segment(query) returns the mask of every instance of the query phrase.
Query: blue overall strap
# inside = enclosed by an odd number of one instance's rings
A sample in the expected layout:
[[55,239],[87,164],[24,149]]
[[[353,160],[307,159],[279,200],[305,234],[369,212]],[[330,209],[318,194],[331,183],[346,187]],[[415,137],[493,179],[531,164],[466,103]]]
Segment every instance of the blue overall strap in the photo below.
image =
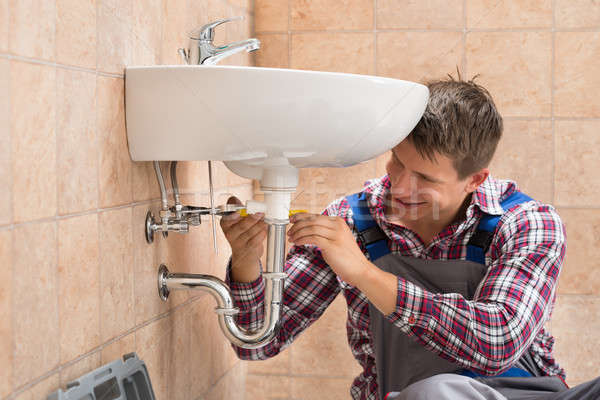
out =
[[525,370],[518,367],[511,367],[511,368],[498,375],[490,376],[483,375],[469,370],[463,370],[459,372],[459,376],[460,375],[466,376],[471,378],[484,377],[524,377],[531,377],[532,374]]
[[365,193],[361,192],[345,197],[352,209],[353,215],[354,225],[362,242],[365,246],[369,254],[371,262],[389,253],[390,251],[387,244],[387,236],[376,223],[369,211],[366,199]]
[[[470,239],[467,245],[467,260],[483,264],[485,264],[485,255],[492,241],[496,227],[502,215],[495,215],[485,214],[481,219],[474,234]],[[533,199],[521,192],[516,191],[500,203],[500,204],[505,212],[516,205],[532,200]]]

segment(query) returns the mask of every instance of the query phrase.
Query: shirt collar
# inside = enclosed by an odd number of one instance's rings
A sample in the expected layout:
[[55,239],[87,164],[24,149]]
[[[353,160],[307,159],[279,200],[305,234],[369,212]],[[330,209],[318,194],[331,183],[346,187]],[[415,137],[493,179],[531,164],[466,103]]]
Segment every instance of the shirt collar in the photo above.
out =
[[502,193],[500,186],[497,180],[490,175],[486,179],[473,193],[471,205],[477,205],[481,211],[487,214],[496,215],[502,215],[504,211],[500,204],[500,200]]

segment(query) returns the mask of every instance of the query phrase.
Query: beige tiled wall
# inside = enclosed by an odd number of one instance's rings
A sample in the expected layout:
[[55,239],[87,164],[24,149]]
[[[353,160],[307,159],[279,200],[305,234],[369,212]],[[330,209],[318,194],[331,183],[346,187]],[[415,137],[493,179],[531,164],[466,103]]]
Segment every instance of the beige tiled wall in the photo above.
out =
[[[153,245],[146,244],[143,231],[146,212],[151,208],[156,215],[159,204],[159,190],[151,163],[131,161],[127,146],[124,103],[124,65],[181,64],[176,49],[187,45],[187,31],[220,18],[244,15],[246,19],[216,29],[217,44],[250,38],[254,22],[253,3],[239,0],[0,0],[0,229],[0,282],[0,399],[44,399],[51,392],[99,366],[134,350],[147,364],[157,398],[177,400],[243,398],[247,365],[238,360],[217,325],[212,296],[200,293],[174,292],[167,303],[159,300],[155,284],[158,264],[167,263],[171,271],[211,274],[223,277],[229,247],[219,232],[219,256],[214,256],[209,219],[186,235],[172,233],[166,240],[158,234]],[[183,199],[191,204],[208,205],[207,162],[180,162],[178,172]],[[230,174],[221,162],[215,163],[215,185],[220,202],[231,192],[246,200],[254,195],[251,182]],[[255,61],[244,52],[226,60],[224,64],[253,65]]]
[[[560,284],[556,311],[550,327],[556,338],[556,356],[568,371],[568,382],[575,384],[597,375],[600,367],[597,357],[590,356],[600,351],[597,332],[600,321],[600,279],[597,253],[600,249],[600,233],[598,157],[600,124],[600,47],[600,4],[593,0],[454,0],[450,1],[360,0],[255,0],[255,28],[263,47],[256,55],[257,66],[322,70],[377,75],[417,81],[443,77],[459,68],[464,78],[480,74],[478,81],[491,91],[505,119],[505,134],[491,167],[494,176],[517,180],[525,193],[557,207],[567,226],[569,246]],[[287,350],[271,360],[248,363],[248,391],[254,398],[277,399],[347,399],[352,378],[358,370],[358,364],[352,360],[346,342],[344,302],[337,299],[325,315]],[[302,169],[295,206],[319,212],[334,198],[360,190],[364,180],[385,174],[386,154],[364,164],[346,169]],[[318,393],[307,392],[306,387],[316,389]]]

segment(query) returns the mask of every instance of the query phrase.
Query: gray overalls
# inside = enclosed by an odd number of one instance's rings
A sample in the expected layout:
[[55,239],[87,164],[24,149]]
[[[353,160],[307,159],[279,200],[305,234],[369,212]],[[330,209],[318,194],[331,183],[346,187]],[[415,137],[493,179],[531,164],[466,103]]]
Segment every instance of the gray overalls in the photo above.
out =
[[[479,376],[474,379],[461,375],[463,369],[458,365],[439,356],[408,336],[386,318],[371,302],[369,308],[371,335],[374,343],[379,399],[426,400],[463,399],[500,400],[595,400],[600,399],[600,378],[568,389],[559,377],[544,376],[527,350],[522,357],[507,373],[494,377]],[[353,210],[355,226],[375,265],[385,271],[401,277],[433,293],[458,293],[468,300],[473,300],[476,289],[488,270],[484,263],[467,260],[427,260],[393,254],[383,248],[387,246],[384,234],[370,215],[363,192],[346,197]],[[480,260],[488,247],[499,217],[484,217],[470,243],[468,258]],[[502,202],[504,210],[531,198],[520,193]]]

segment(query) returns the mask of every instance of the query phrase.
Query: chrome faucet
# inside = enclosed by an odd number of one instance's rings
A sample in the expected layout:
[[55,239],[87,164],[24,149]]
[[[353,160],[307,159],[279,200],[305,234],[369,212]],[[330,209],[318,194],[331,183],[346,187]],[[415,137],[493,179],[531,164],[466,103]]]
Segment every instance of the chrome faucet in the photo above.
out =
[[189,65],[199,64],[208,65],[214,65],[224,58],[244,50],[248,52],[254,51],[260,49],[260,40],[253,38],[228,44],[223,46],[215,47],[213,43],[214,39],[214,28],[219,25],[228,22],[236,20],[243,20],[244,16],[239,16],[220,20],[207,24],[198,29],[191,32],[190,35],[189,49],[178,49],[185,63]]

